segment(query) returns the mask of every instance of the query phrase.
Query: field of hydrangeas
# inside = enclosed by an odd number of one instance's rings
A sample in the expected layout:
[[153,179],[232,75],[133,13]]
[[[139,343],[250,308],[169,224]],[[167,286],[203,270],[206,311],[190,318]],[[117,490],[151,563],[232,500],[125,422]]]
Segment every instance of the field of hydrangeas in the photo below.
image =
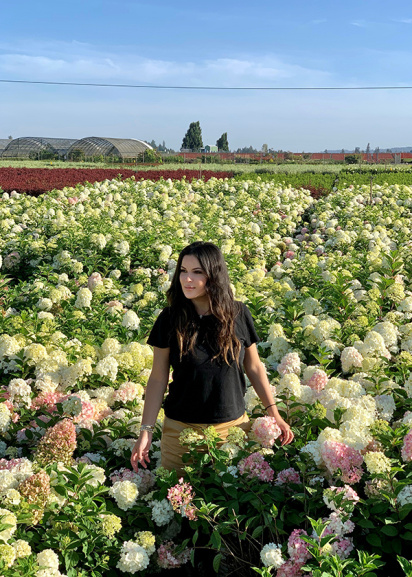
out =
[[[0,570],[2,577],[106,577],[157,574],[184,568],[189,576],[202,574],[192,567],[200,551],[213,550],[213,567],[221,575],[294,577],[411,576],[410,549],[412,538],[412,188],[404,185],[351,186],[316,201],[307,190],[288,188],[266,180],[212,179],[208,180],[110,181],[76,186],[34,197],[11,192],[0,197],[0,535]],[[261,340],[258,346],[282,413],[295,432],[295,442],[280,448],[252,386],[246,391],[247,410],[254,423],[248,439],[236,428],[219,449],[213,426],[202,437],[187,429],[180,441],[189,446],[192,457],[184,479],[159,467],[160,413],[148,470],[131,471],[130,454],[139,431],[145,387],[152,364],[152,350],[145,342],[158,313],[166,304],[166,295],[180,250],[193,240],[212,240],[225,254],[236,299],[247,302]],[[197,453],[196,446],[208,444],[209,454]]]

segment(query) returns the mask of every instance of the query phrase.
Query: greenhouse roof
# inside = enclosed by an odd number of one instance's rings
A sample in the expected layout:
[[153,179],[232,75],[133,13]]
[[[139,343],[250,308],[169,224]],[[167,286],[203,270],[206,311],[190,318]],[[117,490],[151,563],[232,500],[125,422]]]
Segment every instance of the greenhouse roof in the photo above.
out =
[[55,154],[64,155],[66,154],[70,146],[76,141],[75,139],[55,138],[29,137],[22,137],[7,141],[9,142],[2,154],[3,157],[13,157],[22,158],[30,157],[30,155],[47,151]]
[[11,141],[10,139],[0,139],[0,151],[4,150],[6,147]]
[[85,157],[96,156],[117,156],[124,159],[129,158],[134,158],[145,151],[152,148],[150,145],[143,141],[135,139],[109,138],[104,137],[88,137],[75,141],[71,146],[68,152],[69,157],[75,151],[82,151]]

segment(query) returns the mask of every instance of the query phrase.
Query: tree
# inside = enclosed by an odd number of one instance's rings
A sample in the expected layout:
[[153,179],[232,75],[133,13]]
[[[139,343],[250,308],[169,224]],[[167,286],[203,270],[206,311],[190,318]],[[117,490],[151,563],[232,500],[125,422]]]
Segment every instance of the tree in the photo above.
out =
[[267,144],[263,144],[262,146],[262,150],[261,148],[262,153],[266,155],[268,152],[268,146]]
[[348,154],[350,155],[345,155],[345,163],[350,164],[355,164],[359,162],[359,160],[360,156],[357,154]]
[[366,148],[366,152],[365,150],[366,154],[368,154],[369,155],[371,151],[370,144],[371,143],[368,143]]
[[219,151],[229,152],[229,146],[227,136],[227,132],[226,132],[221,135],[221,136],[216,142],[216,147],[217,145]]
[[256,155],[259,151],[254,148],[253,146],[249,146],[249,147],[238,148],[236,152],[239,153],[256,153]]
[[356,147],[354,152],[356,153],[354,154],[359,154],[360,152],[360,147]]
[[13,140],[13,138],[10,134],[8,137],[9,140]]
[[182,149],[188,149],[192,151],[199,151],[203,146],[202,135],[201,131],[200,122],[198,121],[196,122],[192,122],[189,127],[186,133],[182,142]]

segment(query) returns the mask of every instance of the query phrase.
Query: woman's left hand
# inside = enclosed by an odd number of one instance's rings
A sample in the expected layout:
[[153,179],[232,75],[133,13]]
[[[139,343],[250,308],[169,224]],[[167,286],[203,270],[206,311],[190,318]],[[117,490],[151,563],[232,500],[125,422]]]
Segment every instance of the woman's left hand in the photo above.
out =
[[277,425],[278,425],[282,432],[282,434],[280,438],[281,440],[281,446],[289,444],[293,441],[294,437],[294,433],[291,430],[290,426],[280,417],[276,419]]

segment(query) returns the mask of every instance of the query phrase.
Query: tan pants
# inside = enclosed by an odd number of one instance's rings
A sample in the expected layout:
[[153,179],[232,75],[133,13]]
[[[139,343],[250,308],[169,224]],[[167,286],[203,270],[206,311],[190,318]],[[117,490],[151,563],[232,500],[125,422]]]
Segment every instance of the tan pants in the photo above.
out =
[[[182,461],[182,455],[188,453],[187,447],[179,444],[179,436],[182,431],[187,428],[191,428],[197,431],[201,431],[211,425],[210,424],[188,423],[172,420],[165,416],[162,430],[161,449],[161,465],[169,470],[176,469],[178,475],[182,475],[184,465]],[[246,413],[239,418],[228,422],[212,424],[219,436],[222,440],[220,444],[223,444],[228,434],[229,427],[238,426],[243,429],[246,433],[250,430],[251,424]],[[198,446],[198,451],[202,453],[202,448]]]

